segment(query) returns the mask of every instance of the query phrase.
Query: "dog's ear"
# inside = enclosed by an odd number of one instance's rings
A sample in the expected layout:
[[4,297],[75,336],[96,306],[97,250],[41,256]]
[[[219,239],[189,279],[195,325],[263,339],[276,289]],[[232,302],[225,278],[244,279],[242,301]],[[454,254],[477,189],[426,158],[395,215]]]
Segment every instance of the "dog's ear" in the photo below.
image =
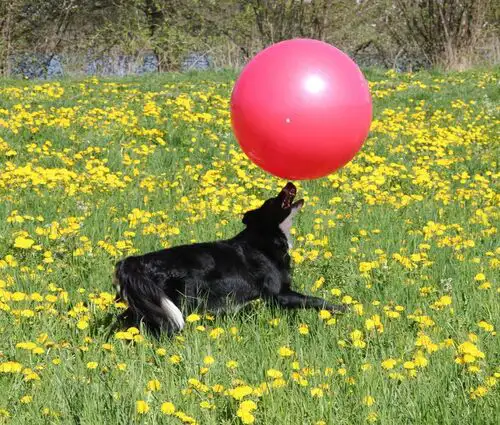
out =
[[262,217],[260,213],[260,209],[254,209],[256,210],[251,210],[244,213],[242,220],[243,224],[248,227],[255,225],[259,223],[259,220],[262,221]]
[[242,222],[244,225],[248,227],[251,222],[253,221],[252,218],[252,212],[250,211],[248,212],[247,212],[243,215]]

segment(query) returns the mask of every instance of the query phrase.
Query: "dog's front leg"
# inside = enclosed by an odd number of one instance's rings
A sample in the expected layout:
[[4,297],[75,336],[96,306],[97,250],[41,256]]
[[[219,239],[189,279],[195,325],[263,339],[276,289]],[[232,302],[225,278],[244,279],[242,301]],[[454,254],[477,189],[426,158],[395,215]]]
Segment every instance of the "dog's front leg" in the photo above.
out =
[[271,298],[271,301],[273,301],[283,308],[288,308],[292,309],[297,308],[310,308],[320,310],[322,309],[327,310],[333,313],[342,313],[346,311],[347,307],[343,305],[334,305],[321,298],[301,294],[291,290],[287,290],[278,294],[274,294]]

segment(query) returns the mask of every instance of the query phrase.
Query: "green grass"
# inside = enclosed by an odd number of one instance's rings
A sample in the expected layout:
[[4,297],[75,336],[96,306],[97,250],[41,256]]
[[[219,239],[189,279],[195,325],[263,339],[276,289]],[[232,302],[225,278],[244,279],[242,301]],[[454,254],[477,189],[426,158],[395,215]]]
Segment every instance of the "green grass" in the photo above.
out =
[[[182,243],[230,237],[242,229],[241,212],[276,193],[284,182],[266,174],[248,162],[233,137],[229,120],[229,97],[235,75],[229,72],[213,74],[165,75],[119,79],[85,79],[46,83],[5,80],[0,82],[0,363],[0,423],[21,424],[182,423],[183,416],[166,416],[159,408],[166,401],[201,424],[238,424],[252,417],[237,414],[240,402],[227,391],[243,385],[255,390],[244,398],[258,404],[252,414],[258,424],[363,424],[494,424],[498,415],[500,353],[497,332],[499,326],[498,247],[499,68],[452,74],[425,73],[396,75],[367,70],[374,101],[374,120],[370,136],[356,158],[336,175],[297,184],[307,203],[295,223],[294,259],[294,286],[302,291],[353,305],[352,311],[329,324],[315,312],[274,310],[258,301],[240,313],[192,322],[177,338],[156,340],[145,333],[134,342],[117,339],[109,327],[122,307],[113,303],[112,271],[115,261],[135,252],[142,253]],[[137,400],[147,401],[150,410],[142,415],[135,410]],[[370,321],[378,314],[384,332],[370,328]],[[157,379],[162,386],[156,391],[147,390],[148,381]],[[391,371],[381,367],[386,359],[398,360]],[[354,330],[362,331],[362,344],[353,345]],[[281,346],[294,350],[290,357],[279,356]],[[268,369],[281,371],[283,378],[268,377]],[[204,356],[213,356],[214,364],[204,365]],[[303,323],[309,328],[307,336],[298,332]],[[175,354],[182,358],[176,365],[169,360]],[[227,361],[237,361],[237,368],[227,368]],[[207,400],[214,409],[199,406]],[[375,403],[363,403],[371,395]]]

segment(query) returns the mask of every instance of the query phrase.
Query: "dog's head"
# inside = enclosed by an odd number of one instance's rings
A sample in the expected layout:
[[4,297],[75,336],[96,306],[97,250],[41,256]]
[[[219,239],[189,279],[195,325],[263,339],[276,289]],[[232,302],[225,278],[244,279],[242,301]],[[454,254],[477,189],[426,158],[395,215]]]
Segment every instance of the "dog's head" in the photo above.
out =
[[265,201],[262,206],[254,210],[249,211],[245,213],[242,220],[245,225],[250,228],[252,227],[256,228],[265,229],[280,228],[288,238],[293,218],[304,205],[304,200],[302,199],[294,202],[297,190],[293,183],[288,182],[278,195]]

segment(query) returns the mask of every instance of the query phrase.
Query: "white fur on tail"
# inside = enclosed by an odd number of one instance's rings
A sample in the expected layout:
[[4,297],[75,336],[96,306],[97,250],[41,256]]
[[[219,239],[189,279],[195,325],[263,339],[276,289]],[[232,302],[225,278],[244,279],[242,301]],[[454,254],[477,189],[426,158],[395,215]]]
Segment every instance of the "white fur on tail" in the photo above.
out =
[[185,324],[182,313],[179,309],[171,300],[164,296],[161,301],[161,306],[170,320],[174,325],[178,327],[178,330],[182,330]]

